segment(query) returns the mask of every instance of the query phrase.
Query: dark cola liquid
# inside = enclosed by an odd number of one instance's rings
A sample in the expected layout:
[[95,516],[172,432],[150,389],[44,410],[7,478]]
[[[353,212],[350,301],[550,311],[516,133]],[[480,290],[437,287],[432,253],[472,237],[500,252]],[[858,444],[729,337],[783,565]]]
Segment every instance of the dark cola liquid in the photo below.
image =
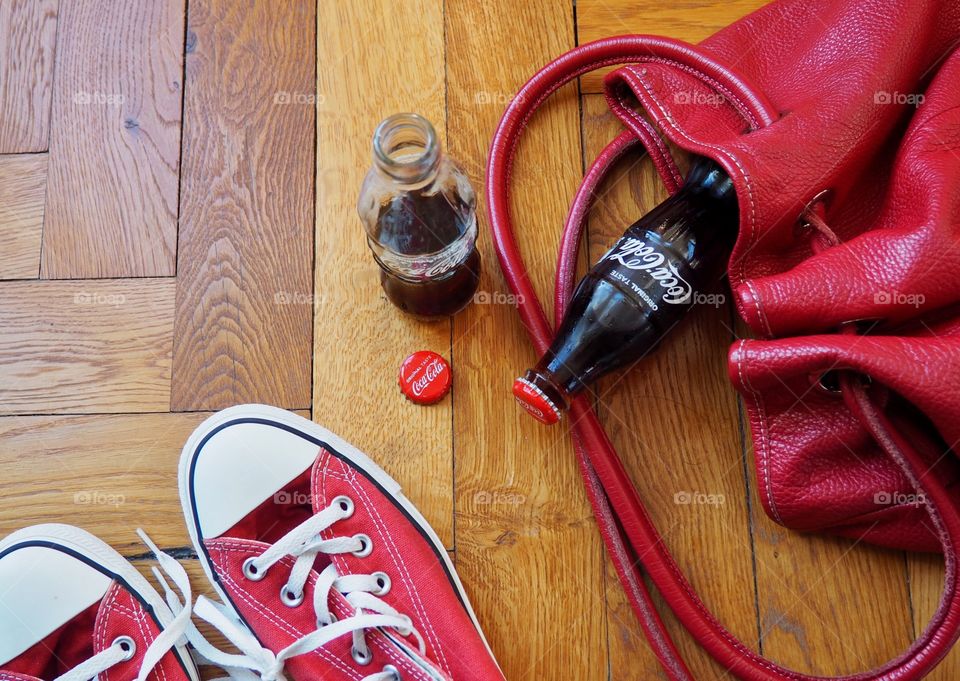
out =
[[551,347],[538,364],[522,379],[537,387],[558,410],[566,408],[569,398],[603,375],[639,359],[654,349],[693,306],[698,295],[721,276],[737,233],[738,213],[733,184],[719,166],[702,158],[692,168],[682,189],[632,225],[579,283]]
[[[467,251],[457,250],[456,245],[469,230],[475,230],[475,218],[472,212],[453,206],[444,194],[425,195],[411,192],[392,197],[381,209],[377,219],[376,238],[386,248],[402,256],[431,256],[452,246],[453,250],[431,265],[429,276],[412,277],[396,273],[393,268],[381,268],[381,284],[391,302],[406,312],[423,317],[435,317],[453,314],[467,305],[472,299],[479,285],[480,255],[472,244]],[[462,217],[466,213],[470,214],[469,222],[465,222]]]

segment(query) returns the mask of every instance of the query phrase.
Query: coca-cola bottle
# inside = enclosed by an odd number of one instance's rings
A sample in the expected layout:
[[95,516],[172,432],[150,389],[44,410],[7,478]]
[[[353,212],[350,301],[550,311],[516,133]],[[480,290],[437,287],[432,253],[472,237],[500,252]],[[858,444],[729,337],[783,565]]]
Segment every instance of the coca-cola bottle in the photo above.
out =
[[368,244],[379,267],[381,284],[389,300],[403,310],[423,318],[435,318],[455,313],[471,301],[478,287],[480,272],[480,256],[477,250],[476,197],[467,175],[453,159],[443,152],[434,127],[424,118],[415,114],[396,114],[382,121],[373,135],[373,166],[366,176],[356,205],[365,228]]
[[696,159],[681,189],[632,225],[579,283],[551,346],[535,367],[514,383],[513,393],[521,405],[534,417],[547,424],[557,423],[573,396],[605,374],[647,355],[690,309],[705,287],[722,274],[736,235],[738,220],[737,201],[732,181],[717,164],[706,158]]

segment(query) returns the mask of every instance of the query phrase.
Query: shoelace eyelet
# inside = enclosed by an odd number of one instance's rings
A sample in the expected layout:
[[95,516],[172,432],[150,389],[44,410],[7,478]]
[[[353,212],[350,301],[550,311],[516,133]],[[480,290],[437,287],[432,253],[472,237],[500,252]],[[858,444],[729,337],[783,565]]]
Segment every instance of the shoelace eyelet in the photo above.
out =
[[378,590],[372,593],[376,596],[384,596],[391,590],[391,579],[386,573],[378,571],[373,573],[371,576],[377,581]]
[[281,602],[286,606],[290,608],[295,608],[302,604],[304,600],[304,592],[302,591],[298,594],[294,594],[286,584],[281,589],[280,596]]
[[363,546],[357,551],[353,552],[354,556],[362,558],[370,555],[373,549],[373,543],[370,537],[365,534],[358,534],[353,537],[359,540]]
[[351,650],[351,654],[354,660],[360,665],[364,666],[370,664],[374,658],[371,650],[364,651],[358,650],[355,646]]
[[351,498],[344,495],[341,495],[333,498],[332,505],[339,507],[343,514],[343,519],[349,518],[353,515],[355,506]]
[[395,666],[391,665],[385,665],[382,671],[384,672],[391,673],[394,677],[396,681],[402,681],[402,677],[399,671]]
[[133,638],[125,635],[124,636],[120,636],[115,639],[112,644],[114,646],[119,646],[120,648],[125,654],[121,661],[128,661],[132,659],[136,652],[136,644]]
[[330,612],[329,615],[329,620],[326,622],[324,622],[318,618],[316,622],[318,629],[335,623],[339,620],[334,613]]
[[257,557],[250,557],[244,561],[242,568],[242,572],[247,579],[251,581],[260,581],[266,577],[266,570],[261,570],[255,566],[254,562]]

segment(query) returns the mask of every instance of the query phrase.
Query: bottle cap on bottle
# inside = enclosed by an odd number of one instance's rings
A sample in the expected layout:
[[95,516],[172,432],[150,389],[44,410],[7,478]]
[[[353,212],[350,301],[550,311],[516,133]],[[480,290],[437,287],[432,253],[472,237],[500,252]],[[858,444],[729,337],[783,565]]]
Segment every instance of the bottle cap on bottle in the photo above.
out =
[[541,389],[525,378],[521,377],[516,380],[513,386],[513,394],[520,405],[532,416],[544,424],[551,425],[557,423],[561,417],[561,411],[546,395]]
[[426,405],[435,403],[442,399],[450,390],[452,381],[452,374],[448,363],[440,354],[431,351],[423,350],[414,353],[407,357],[401,365],[399,373],[399,385],[402,392],[408,399],[417,404]]

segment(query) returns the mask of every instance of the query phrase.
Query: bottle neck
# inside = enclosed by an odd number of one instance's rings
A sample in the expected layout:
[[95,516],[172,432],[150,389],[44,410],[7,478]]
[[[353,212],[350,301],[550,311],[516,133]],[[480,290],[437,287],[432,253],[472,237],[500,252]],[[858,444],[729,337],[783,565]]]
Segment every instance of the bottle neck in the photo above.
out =
[[725,203],[736,203],[736,193],[733,181],[720,165],[707,157],[697,157],[690,169],[681,188],[672,198],[683,201],[692,196],[715,200]]
[[396,184],[409,187],[421,186],[435,178],[439,168],[441,157],[441,149],[434,127],[424,118],[416,114],[404,113],[391,116],[380,123],[373,136],[373,162],[376,169]]

